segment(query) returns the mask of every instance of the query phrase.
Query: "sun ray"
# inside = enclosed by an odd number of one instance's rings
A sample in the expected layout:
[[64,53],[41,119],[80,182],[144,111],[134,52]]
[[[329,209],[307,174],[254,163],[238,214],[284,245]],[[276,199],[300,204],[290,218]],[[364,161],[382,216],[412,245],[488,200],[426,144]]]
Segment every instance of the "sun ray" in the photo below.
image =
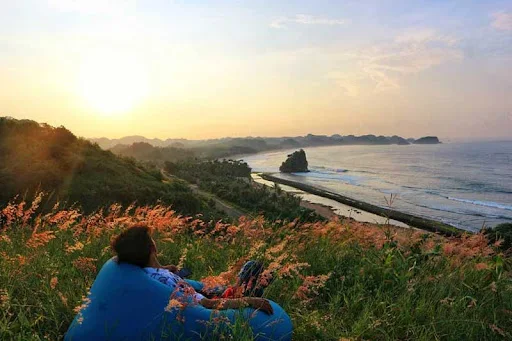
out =
[[137,105],[141,103],[148,94],[148,77],[143,63],[137,58],[126,53],[120,53],[119,51],[105,50],[103,51],[95,51],[87,55],[83,60],[80,66],[78,80],[78,91],[88,107],[101,115],[112,116],[122,115],[133,109]]

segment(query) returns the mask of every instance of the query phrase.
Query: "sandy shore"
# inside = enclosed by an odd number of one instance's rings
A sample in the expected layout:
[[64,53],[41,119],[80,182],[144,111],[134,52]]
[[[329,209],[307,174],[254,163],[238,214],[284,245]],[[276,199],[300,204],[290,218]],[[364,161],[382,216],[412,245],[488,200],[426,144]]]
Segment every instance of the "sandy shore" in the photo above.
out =
[[[280,184],[280,188],[285,191],[301,197],[301,206],[316,211],[316,213],[328,219],[338,216],[339,217],[353,219],[357,221],[379,224],[388,224],[405,228],[409,228],[410,226],[402,222],[391,219],[387,219],[381,216],[357,209],[351,206],[340,203],[331,199],[312,194],[290,186]],[[272,188],[274,186],[274,182],[263,179],[259,173],[253,173],[252,177],[255,182]]]
[[314,203],[308,201],[302,200],[300,205],[303,207],[313,210],[318,214],[323,217],[329,219],[330,219],[334,218],[338,216],[332,207],[323,205],[322,204]]
[[337,215],[354,219],[358,221],[380,224],[389,224],[404,227],[412,227],[421,229],[432,232],[436,232],[445,235],[457,235],[463,232],[454,227],[440,222],[411,215],[393,210],[383,208],[327,191],[302,183],[289,180],[282,179],[272,175],[273,174],[253,174],[253,181],[269,186],[274,186],[274,183],[279,183],[281,188],[286,191],[294,193],[303,199],[301,206],[313,209],[319,214],[327,218]]

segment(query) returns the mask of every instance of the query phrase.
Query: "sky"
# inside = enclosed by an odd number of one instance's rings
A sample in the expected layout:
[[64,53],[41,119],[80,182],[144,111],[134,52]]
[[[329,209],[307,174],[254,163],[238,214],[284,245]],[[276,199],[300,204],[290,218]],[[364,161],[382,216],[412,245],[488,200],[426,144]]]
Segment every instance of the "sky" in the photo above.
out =
[[68,128],[78,136],[115,138],[131,135],[141,135],[151,138],[214,138],[228,136],[291,136],[313,134],[397,135],[408,137],[435,135],[445,139],[512,139],[512,1],[389,0],[307,1],[134,0],[0,0],[0,116],[30,119]]

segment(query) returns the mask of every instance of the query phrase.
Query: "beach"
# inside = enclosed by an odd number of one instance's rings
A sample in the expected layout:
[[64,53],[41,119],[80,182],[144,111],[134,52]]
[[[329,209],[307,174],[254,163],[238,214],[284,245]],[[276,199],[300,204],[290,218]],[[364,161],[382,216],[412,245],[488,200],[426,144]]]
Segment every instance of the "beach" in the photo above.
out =
[[282,178],[266,173],[253,173],[252,178],[256,182],[273,188],[277,182],[283,191],[299,195],[303,200],[301,206],[315,210],[319,214],[329,219],[338,216],[353,219],[357,221],[379,224],[387,224],[406,228],[411,227],[448,236],[459,235],[464,231],[444,223],[408,214],[394,210],[380,207],[358,200],[334,193],[305,184]]
[[[276,151],[245,156],[241,158],[252,168],[252,172],[265,174],[276,177],[281,184],[288,184],[298,189],[337,201],[339,195],[343,197],[342,203],[364,211],[376,212],[380,217],[380,209],[388,209],[460,229],[471,232],[478,232],[484,227],[488,228],[512,221],[512,182],[507,180],[512,178],[512,143],[502,142],[483,142],[479,143],[450,143],[433,145],[383,146],[334,146],[305,148],[309,172],[297,173],[279,173],[279,166],[293,150]],[[387,202],[392,194],[395,199],[390,206]],[[402,222],[404,217],[397,217]],[[372,206],[367,208],[364,203]]]
[[[301,199],[301,206],[313,210],[318,214],[328,219],[331,219],[335,217],[342,217],[356,220],[356,221],[380,224],[388,224],[400,227],[409,228],[410,226],[402,222],[395,220],[386,218],[339,202],[334,200],[310,193],[288,185],[278,184],[283,191],[299,196]],[[262,176],[267,176],[266,174],[254,173],[251,175],[254,182],[270,187],[274,187],[275,182],[269,180],[265,180]]]

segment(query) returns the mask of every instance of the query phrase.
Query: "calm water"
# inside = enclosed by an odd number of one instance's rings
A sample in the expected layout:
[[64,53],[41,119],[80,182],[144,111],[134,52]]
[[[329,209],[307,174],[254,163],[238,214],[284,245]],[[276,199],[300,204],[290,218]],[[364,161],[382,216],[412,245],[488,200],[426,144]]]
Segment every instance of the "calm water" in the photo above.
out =
[[[393,206],[397,210],[438,220],[469,230],[477,231],[484,225],[493,226],[499,223],[512,222],[512,142],[481,142],[477,143],[454,143],[434,145],[384,146],[338,146],[305,148],[311,173],[288,175],[282,174],[278,176],[299,181],[380,206],[386,206],[385,197],[392,193],[399,194]],[[277,172],[280,165],[292,150],[288,150],[247,156],[243,158],[256,172]]]

